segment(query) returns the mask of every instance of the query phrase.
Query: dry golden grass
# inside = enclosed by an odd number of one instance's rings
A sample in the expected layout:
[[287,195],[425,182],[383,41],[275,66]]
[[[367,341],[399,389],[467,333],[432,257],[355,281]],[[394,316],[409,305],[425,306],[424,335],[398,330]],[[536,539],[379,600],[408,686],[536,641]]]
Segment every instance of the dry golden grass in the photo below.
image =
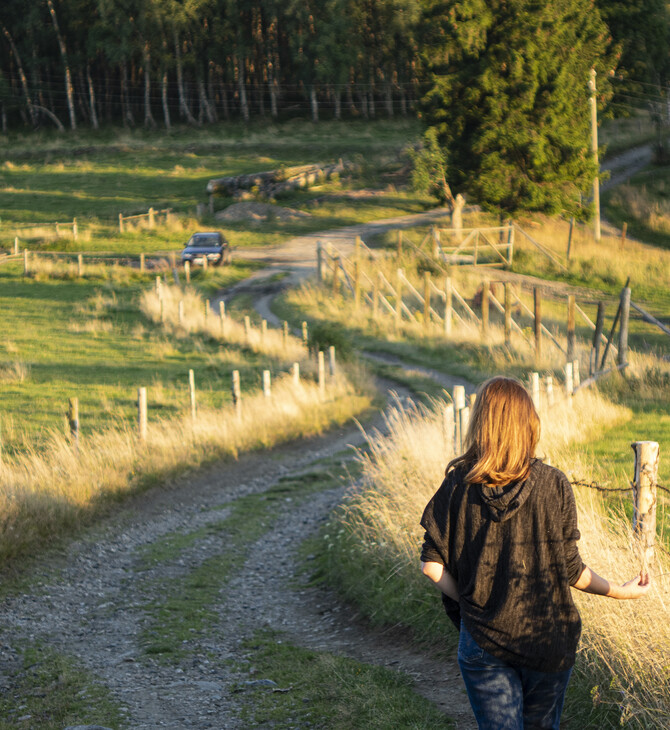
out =
[[266,447],[297,437],[319,433],[332,423],[342,423],[370,406],[372,388],[360,372],[353,371],[351,380],[343,373],[328,383],[325,396],[321,396],[315,382],[304,379],[296,387],[289,376],[275,379],[271,399],[259,394],[244,396],[242,414],[238,419],[231,407],[218,410],[199,410],[195,422],[189,417],[169,420],[150,419],[146,444],[140,441],[132,428],[120,427],[98,432],[81,440],[78,448],[61,433],[52,433],[45,448],[39,450],[29,448],[23,454],[4,458],[0,466],[0,563],[29,552],[95,511],[106,498],[131,491],[158,478],[217,459],[236,457],[239,452]]
[[[300,287],[288,291],[285,295],[286,303],[312,317],[338,323],[345,327],[354,327],[385,342],[396,343],[420,340],[426,347],[435,347],[447,343],[454,348],[465,346],[479,347],[482,343],[480,327],[465,315],[460,320],[454,316],[451,334],[447,337],[444,333],[444,324],[432,318],[429,328],[424,326],[422,307],[417,300],[415,307],[410,301],[407,292],[404,298],[413,314],[411,321],[405,313],[397,328],[394,316],[386,307],[380,306],[378,316],[374,320],[371,306],[367,303],[356,311],[352,297],[334,296],[328,285],[319,286],[306,282]],[[512,330],[511,347],[504,347],[504,329],[497,321],[491,305],[491,321],[488,338],[482,353],[487,360],[487,368],[492,371],[527,370],[532,368],[541,371],[561,370],[566,356],[545,338],[542,360],[538,363],[535,359],[534,346],[530,329],[522,327],[522,331]],[[481,276],[465,271],[455,271],[453,277],[454,285],[465,299],[471,299],[481,284]],[[418,291],[422,292],[421,278],[407,267],[405,271],[407,277]],[[444,302],[434,293],[431,306],[439,315],[443,316]],[[379,259],[380,263],[388,269],[394,264],[386,259]],[[395,299],[389,295],[389,304],[394,307]],[[583,373],[588,363],[581,363]],[[456,309],[462,313],[462,308],[456,304]],[[370,269],[371,275],[376,265]]]
[[[307,350],[299,339],[289,334],[285,338],[282,331],[268,327],[264,333],[260,327],[249,327],[248,332],[243,324],[226,315],[222,321],[218,313],[206,308],[209,304],[193,290],[184,290],[175,286],[161,285],[159,295],[155,289],[143,291],[140,302],[140,308],[147,317],[157,323],[162,322],[164,327],[177,336],[187,336],[194,333],[204,334],[227,343],[244,346],[255,352],[262,353],[284,362],[300,362],[308,356]],[[183,315],[180,321],[180,301]]]
[[[389,434],[386,438],[374,433],[369,440],[369,453],[359,455],[363,470],[362,483],[334,519],[354,537],[358,560],[387,570],[390,563],[395,573],[410,574],[417,561],[423,534],[418,522],[424,507],[442,480],[446,463],[454,456],[453,439],[445,437],[440,410],[399,406],[388,415]],[[592,663],[605,668],[613,687],[620,692],[622,723],[632,721],[642,727],[662,727],[670,712],[670,624],[667,620],[668,604],[666,599],[670,569],[670,558],[661,552],[656,570],[655,584],[649,596],[638,602],[616,601],[575,592],[584,621],[580,664],[587,668]],[[571,451],[574,443],[593,439],[604,429],[631,418],[628,409],[613,405],[595,391],[580,391],[570,402],[561,398],[542,418],[542,442],[538,452],[549,455],[553,464],[582,478],[590,478],[590,465],[581,463]],[[580,549],[585,560],[598,572],[615,581],[625,581],[640,571],[640,559],[631,547],[631,531],[624,518],[608,516],[598,493],[588,489],[576,489],[581,531]],[[413,606],[421,607],[426,586],[410,584],[406,600]]]
[[[588,280],[593,277],[613,286],[622,286],[630,275],[633,289],[639,286],[667,289],[670,285],[670,251],[627,238],[623,248],[620,235],[610,234],[605,230],[600,241],[595,242],[592,225],[574,225],[570,264],[566,259],[569,225],[567,221],[551,218],[540,218],[532,228],[521,223],[535,239],[553,252],[563,264],[567,264],[570,271],[579,274]],[[539,273],[546,272],[560,273],[556,267],[520,235],[516,235],[516,251],[523,251],[535,261]],[[623,186],[621,194],[640,197],[640,205],[648,205],[635,189]]]

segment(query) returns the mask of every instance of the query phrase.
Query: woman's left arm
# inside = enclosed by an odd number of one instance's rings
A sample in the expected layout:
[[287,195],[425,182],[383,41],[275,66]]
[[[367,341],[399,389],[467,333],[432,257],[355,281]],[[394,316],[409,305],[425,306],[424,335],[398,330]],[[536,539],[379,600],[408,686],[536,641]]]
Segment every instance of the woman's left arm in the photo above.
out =
[[445,568],[442,564],[435,562],[423,562],[422,560],[421,565],[422,573],[430,579],[442,592],[455,601],[459,601],[459,596],[457,584],[454,578]]

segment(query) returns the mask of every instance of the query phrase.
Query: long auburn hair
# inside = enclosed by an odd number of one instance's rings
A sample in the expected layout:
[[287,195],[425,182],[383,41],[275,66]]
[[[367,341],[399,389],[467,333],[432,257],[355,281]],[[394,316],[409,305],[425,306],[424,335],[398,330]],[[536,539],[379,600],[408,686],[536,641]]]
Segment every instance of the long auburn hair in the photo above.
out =
[[496,376],[484,382],[478,390],[465,440],[465,453],[449,462],[446,472],[457,466],[466,469],[465,482],[497,486],[501,486],[517,481],[523,481],[528,475],[540,432],[540,421],[531,398],[521,383],[515,379],[501,376]]

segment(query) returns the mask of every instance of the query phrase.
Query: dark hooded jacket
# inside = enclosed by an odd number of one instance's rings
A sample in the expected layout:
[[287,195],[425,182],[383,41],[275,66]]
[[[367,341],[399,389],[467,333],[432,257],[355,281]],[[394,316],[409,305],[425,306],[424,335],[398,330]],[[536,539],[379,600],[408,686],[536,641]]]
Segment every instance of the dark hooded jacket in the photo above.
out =
[[574,495],[565,474],[534,459],[527,480],[498,488],[465,483],[462,467],[452,469],[425,509],[421,522],[426,531],[422,554],[422,561],[442,563],[458,584],[459,603],[443,596],[447,613],[457,626],[461,619],[480,647],[500,659],[536,670],[548,672],[562,671],[573,666],[581,628],[579,615],[572,599],[570,586],[576,582],[584,567],[577,548],[579,536]]

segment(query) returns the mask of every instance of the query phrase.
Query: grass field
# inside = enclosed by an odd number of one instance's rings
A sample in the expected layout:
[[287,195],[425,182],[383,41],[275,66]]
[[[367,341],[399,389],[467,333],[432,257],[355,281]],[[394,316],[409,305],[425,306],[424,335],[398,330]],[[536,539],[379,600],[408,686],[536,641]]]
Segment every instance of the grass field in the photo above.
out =
[[[231,224],[224,227],[234,246],[275,243],[295,234],[423,209],[430,202],[424,197],[395,189],[395,183],[404,182],[403,166],[408,161],[402,150],[420,134],[416,123],[407,121],[316,125],[296,121],[268,127],[245,127],[241,125],[222,125],[206,130],[178,129],[169,134],[137,130],[116,135],[85,133],[74,135],[10,136],[0,140],[0,153],[6,161],[0,168],[0,207],[3,211],[0,234],[5,233],[8,245],[17,234],[16,225],[77,220],[85,249],[136,252],[180,248],[189,229],[198,224],[193,218],[197,202],[206,202],[206,183],[213,177],[248,173],[300,164],[332,161],[342,158],[354,163],[355,171],[344,178],[284,197],[279,204],[301,207],[308,203],[311,217],[290,223],[275,221],[254,227],[247,224]],[[163,230],[118,234],[118,214],[128,215],[146,212],[151,205],[157,209],[170,208],[187,221]],[[342,193],[362,187],[385,190],[385,195],[351,201]],[[76,249],[76,245],[65,238],[59,243],[51,242],[51,247]],[[225,207],[231,200],[217,199],[215,208]],[[216,223],[209,215],[201,223],[206,227]]]

